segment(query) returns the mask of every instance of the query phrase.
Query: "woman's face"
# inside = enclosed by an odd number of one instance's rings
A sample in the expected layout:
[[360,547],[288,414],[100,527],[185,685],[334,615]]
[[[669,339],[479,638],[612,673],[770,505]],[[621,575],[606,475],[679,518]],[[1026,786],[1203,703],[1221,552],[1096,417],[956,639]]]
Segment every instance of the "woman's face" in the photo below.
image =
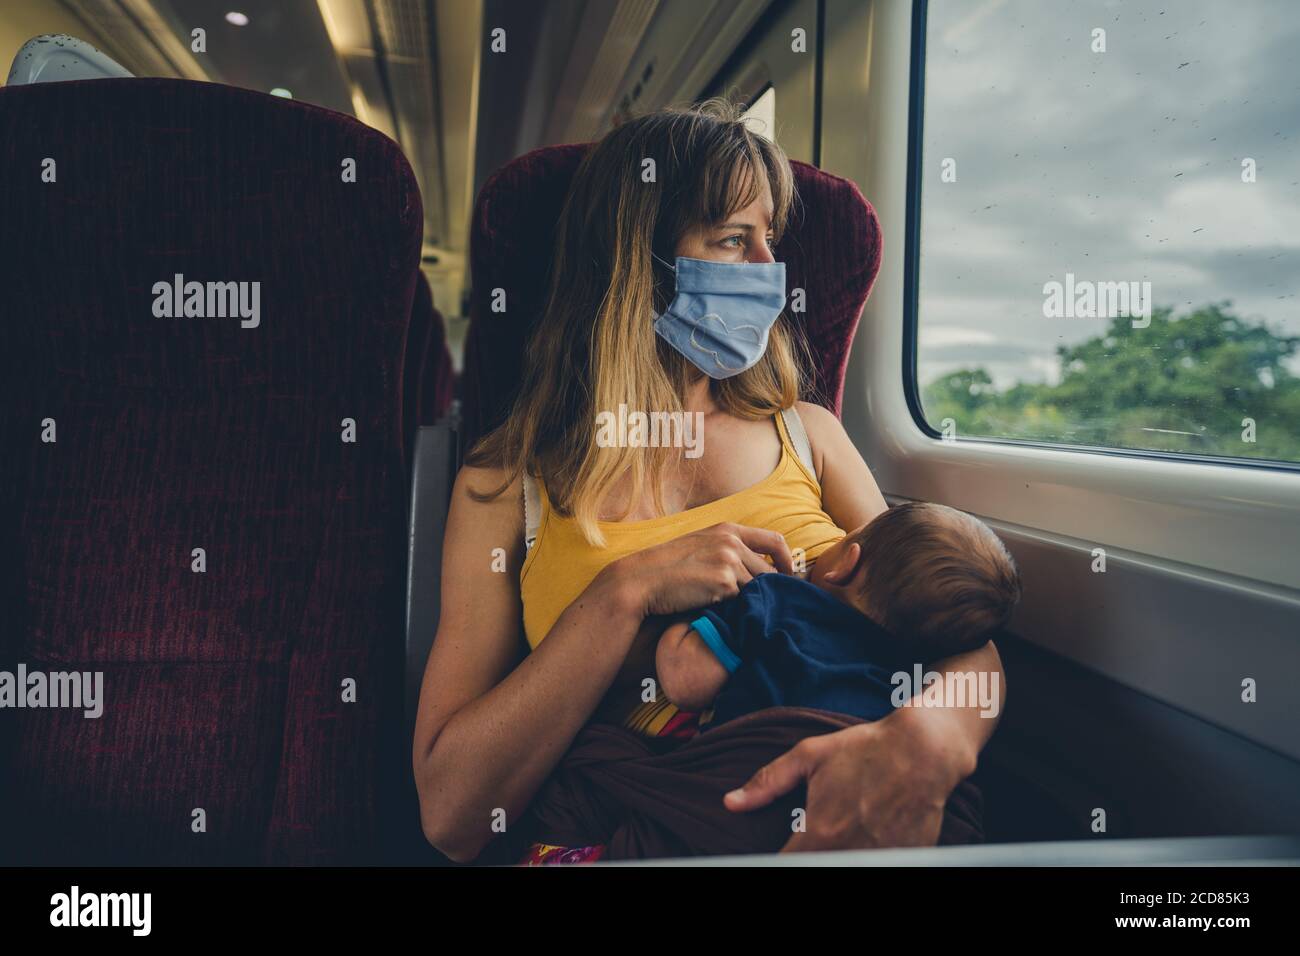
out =
[[748,206],[734,213],[723,224],[702,227],[689,231],[678,243],[675,254],[682,257],[740,263],[773,263],[771,219],[774,206],[770,188],[764,183],[755,200]]

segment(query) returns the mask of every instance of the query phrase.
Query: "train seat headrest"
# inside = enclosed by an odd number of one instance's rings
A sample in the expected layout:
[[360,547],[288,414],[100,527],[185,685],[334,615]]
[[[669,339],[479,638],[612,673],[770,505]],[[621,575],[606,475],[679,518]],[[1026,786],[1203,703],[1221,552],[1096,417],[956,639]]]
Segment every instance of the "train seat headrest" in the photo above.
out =
[[393,141],[349,116],[295,101],[219,84],[156,78],[121,78],[0,87],[0,168],[5,214],[0,221],[8,301],[14,315],[0,373],[38,377],[38,386],[164,392],[204,403],[242,388],[332,396],[364,372],[395,394],[399,373],[386,363],[400,361],[417,277],[423,223],[419,190],[409,163]]

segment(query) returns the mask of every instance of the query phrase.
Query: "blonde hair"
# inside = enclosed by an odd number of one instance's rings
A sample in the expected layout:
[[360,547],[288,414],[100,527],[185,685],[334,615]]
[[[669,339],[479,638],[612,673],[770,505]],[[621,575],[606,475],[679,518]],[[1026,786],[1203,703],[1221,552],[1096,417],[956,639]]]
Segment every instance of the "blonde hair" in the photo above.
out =
[[[669,108],[623,122],[593,146],[577,169],[558,222],[547,304],[529,339],[519,393],[505,422],[473,447],[466,463],[505,469],[507,476],[500,488],[472,494],[481,501],[497,497],[525,471],[543,480],[553,509],[573,518],[589,544],[604,546],[598,520],[601,505],[617,482],[630,473],[631,491],[622,519],[650,487],[656,513],[663,514],[662,476],[679,449],[644,447],[600,447],[596,441],[596,415],[604,409],[680,412],[685,389],[697,371],[653,331],[653,313],[666,309],[674,288],[672,272],[652,259],[651,251],[671,263],[679,240],[692,229],[718,224],[756,200],[765,181],[773,197],[772,230],[779,241],[797,197],[790,162],[778,146],[748,129],[736,104],[716,98],[687,109]],[[771,330],[766,354],[753,368],[730,378],[710,382],[714,402],[727,413],[755,421],[793,405],[801,393],[807,348],[781,317]],[[645,159],[655,160],[654,182],[642,181]]]

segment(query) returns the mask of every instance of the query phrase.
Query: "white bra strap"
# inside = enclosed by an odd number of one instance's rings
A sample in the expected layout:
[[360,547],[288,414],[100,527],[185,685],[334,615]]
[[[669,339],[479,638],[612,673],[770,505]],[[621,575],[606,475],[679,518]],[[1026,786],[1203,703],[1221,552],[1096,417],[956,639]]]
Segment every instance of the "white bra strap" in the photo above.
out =
[[795,407],[791,406],[780,413],[784,421],[787,433],[799,459],[804,465],[811,476],[818,477],[814,467],[811,446],[805,427]]
[[536,540],[541,517],[541,507],[540,496],[536,479],[526,472],[522,475],[525,523],[525,533],[524,537],[526,550],[530,550]]

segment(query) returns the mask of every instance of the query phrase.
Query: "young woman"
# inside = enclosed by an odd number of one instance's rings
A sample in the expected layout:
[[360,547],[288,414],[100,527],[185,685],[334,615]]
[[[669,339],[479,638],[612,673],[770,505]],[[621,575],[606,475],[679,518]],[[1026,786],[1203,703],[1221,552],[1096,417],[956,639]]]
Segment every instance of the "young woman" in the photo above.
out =
[[[782,317],[784,273],[771,254],[795,199],[790,163],[776,145],[748,130],[733,106],[712,100],[689,111],[665,110],[621,124],[593,147],[578,170],[559,223],[547,307],[533,335],[518,400],[506,423],[473,449],[455,484],[444,549],[441,618],[422,686],[413,755],[425,836],[454,861],[474,860],[501,826],[516,822],[580,729],[591,719],[618,720],[651,735],[690,735],[694,718],[653,695],[653,644],[666,616],[687,612],[734,595],[756,574],[792,571],[792,551],[808,560],[887,507],[867,467],[834,415],[799,399],[804,359]],[[880,721],[805,740],[725,799],[735,813],[754,809],[807,782],[807,831],[791,838],[787,850],[935,843],[948,794],[971,771],[995,724],[972,709],[903,708]],[[672,447],[611,447],[598,439],[597,416],[620,408],[702,416],[703,454]],[[1001,671],[992,644],[940,663],[935,669]],[[794,407],[811,444],[812,470],[801,464],[784,410]],[[530,653],[519,658],[521,618]]]

